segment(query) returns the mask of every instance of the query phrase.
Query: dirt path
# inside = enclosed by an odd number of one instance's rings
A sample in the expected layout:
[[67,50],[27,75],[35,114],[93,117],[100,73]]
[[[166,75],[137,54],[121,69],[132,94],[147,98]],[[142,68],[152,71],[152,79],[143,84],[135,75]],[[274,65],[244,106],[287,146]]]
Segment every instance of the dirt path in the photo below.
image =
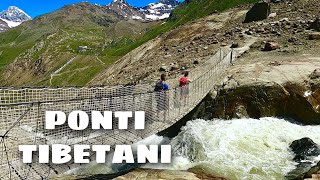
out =
[[50,87],[52,85],[52,81],[53,77],[58,75],[63,69],[75,60],[77,56],[75,57],[74,57],[69,60],[61,67],[50,75],[51,76],[50,79]]

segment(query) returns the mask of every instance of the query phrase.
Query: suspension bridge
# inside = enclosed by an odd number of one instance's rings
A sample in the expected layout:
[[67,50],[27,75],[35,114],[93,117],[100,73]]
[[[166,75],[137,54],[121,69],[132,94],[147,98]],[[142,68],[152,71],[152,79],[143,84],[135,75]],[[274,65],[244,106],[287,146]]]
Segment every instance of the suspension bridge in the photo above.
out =
[[[50,164],[41,164],[37,163],[27,164],[22,164],[22,156],[18,149],[18,145],[45,145],[58,144],[73,145],[77,144],[96,145],[104,145],[131,144],[164,130],[171,126],[182,118],[198,105],[214,86],[216,82],[221,82],[222,74],[236,56],[236,51],[228,48],[222,48],[202,65],[195,69],[192,73],[195,78],[187,87],[187,91],[177,87],[165,92],[154,92],[152,85],[117,86],[113,87],[73,88],[0,88],[0,179],[45,179],[65,172],[81,165],[72,163],[62,165]],[[62,111],[67,114],[76,110],[86,111],[89,115],[91,111],[145,111],[146,119],[145,130],[135,130],[133,124],[129,124],[129,130],[118,130],[116,120],[113,125],[114,130],[93,130],[89,128],[83,131],[73,131],[67,126],[61,126],[55,130],[46,130],[44,126],[45,117],[44,116],[46,111]],[[33,160],[37,160],[34,154]]]

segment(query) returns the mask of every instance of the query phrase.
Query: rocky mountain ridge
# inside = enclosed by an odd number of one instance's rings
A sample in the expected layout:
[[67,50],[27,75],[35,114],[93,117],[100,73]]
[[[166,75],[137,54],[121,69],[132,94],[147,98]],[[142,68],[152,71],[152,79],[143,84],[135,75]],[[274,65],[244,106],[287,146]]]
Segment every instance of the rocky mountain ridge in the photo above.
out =
[[[180,3],[175,0],[161,0],[158,2],[151,3],[144,7],[140,8],[132,6],[124,0],[114,0],[106,6],[106,11],[110,13],[118,16],[118,18],[129,20],[152,21],[160,20],[168,18],[170,14]],[[6,10],[0,12],[0,33],[14,27],[18,26],[22,23],[26,21],[32,20],[32,18],[22,10],[15,6],[11,6]],[[101,5],[96,4],[94,5],[102,7]]]
[[139,8],[134,7],[129,4],[124,0],[113,0],[113,2],[112,2],[105,7],[108,9],[113,11],[121,17],[122,17],[126,19],[132,19],[143,20],[143,14],[137,9]]
[[121,16],[126,19],[131,19],[147,21],[152,21],[165,19],[169,17],[171,13],[171,12],[181,3],[176,0],[161,0],[157,2],[148,4],[147,6],[140,8],[132,6],[124,0],[114,0],[114,1],[107,5],[107,9],[112,10],[120,16]]
[[180,5],[180,2],[179,2],[175,0],[160,0],[159,2],[155,3],[151,3],[148,5],[139,10],[145,14],[145,19],[150,20],[154,20],[165,19],[169,17],[171,13],[176,7]]

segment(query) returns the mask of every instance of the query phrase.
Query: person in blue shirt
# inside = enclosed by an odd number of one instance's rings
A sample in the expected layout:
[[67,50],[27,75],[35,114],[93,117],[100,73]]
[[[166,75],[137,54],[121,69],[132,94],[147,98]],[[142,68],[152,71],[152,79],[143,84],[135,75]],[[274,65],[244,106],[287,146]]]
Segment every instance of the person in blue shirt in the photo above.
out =
[[169,90],[169,86],[165,83],[164,82],[163,89],[165,91]]
[[165,74],[161,74],[160,80],[156,83],[154,91],[158,92],[165,91],[169,90],[169,88],[168,84],[165,83],[166,79],[166,75]]
[[161,74],[160,80],[156,83],[154,90],[156,93],[157,108],[159,112],[162,111],[166,111],[164,110],[168,109],[168,101],[167,92],[169,89],[168,83],[167,85],[166,82],[166,76],[165,74]]

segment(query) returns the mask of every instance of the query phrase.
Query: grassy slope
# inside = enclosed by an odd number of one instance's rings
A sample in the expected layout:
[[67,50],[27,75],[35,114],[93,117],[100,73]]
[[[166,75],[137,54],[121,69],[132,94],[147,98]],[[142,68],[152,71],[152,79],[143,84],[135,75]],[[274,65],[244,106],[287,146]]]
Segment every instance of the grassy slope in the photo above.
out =
[[[39,17],[16,28],[0,34],[0,86],[46,86],[50,85],[51,74],[65,64],[69,59],[79,56],[86,56],[85,66],[86,70],[82,67],[84,63],[77,58],[72,64],[71,68],[66,67],[68,74],[62,71],[60,76],[54,76],[52,86],[67,86],[74,85],[83,86],[99,72],[120,58],[112,54],[113,50],[119,46],[124,46],[128,43],[131,43],[140,38],[141,34],[132,32],[140,32],[144,33],[145,29],[151,27],[157,23],[143,23],[128,21],[124,21],[111,14],[110,17],[102,8],[84,3],[73,6],[67,6],[62,9],[46,15]],[[43,60],[44,71],[39,73],[35,66],[39,59]],[[79,52],[78,46],[87,46],[91,49],[85,52]],[[102,62],[96,65],[97,59]],[[84,76],[87,78],[78,78]],[[63,81],[58,80],[63,79]]]

